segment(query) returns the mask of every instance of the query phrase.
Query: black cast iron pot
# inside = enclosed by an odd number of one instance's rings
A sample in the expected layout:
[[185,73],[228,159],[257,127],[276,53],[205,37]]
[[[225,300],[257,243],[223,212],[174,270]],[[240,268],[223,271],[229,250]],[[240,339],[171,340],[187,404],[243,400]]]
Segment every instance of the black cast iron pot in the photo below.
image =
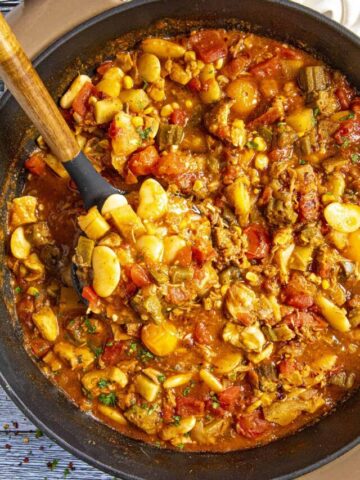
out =
[[[87,462],[107,472],[125,479],[168,480],[188,480],[233,479],[250,480],[289,479],[310,471],[330,461],[357,444],[360,438],[360,391],[354,395],[334,412],[316,424],[294,435],[266,446],[250,450],[223,454],[184,453],[158,449],[123,436],[79,411],[68,399],[45,378],[23,348],[19,329],[14,312],[8,272],[3,268],[4,274],[0,279],[1,298],[0,303],[0,380],[7,393],[33,422],[59,444]],[[281,0],[135,0],[104,13],[86,22],[59,40],[44,52],[36,61],[39,73],[55,97],[60,95],[77,70],[82,70],[102,58],[102,52],[111,53],[109,41],[134,29],[146,29],[157,20],[167,18],[186,20],[179,23],[170,22],[160,23],[152,29],[168,33],[186,32],[195,24],[189,21],[196,20],[198,25],[217,27],[236,26],[291,42],[316,52],[330,64],[346,73],[355,86],[360,87],[359,38],[335,23],[303,7]],[[35,133],[14,99],[6,93],[0,102],[0,224],[5,228],[7,202],[20,192],[23,180],[18,167],[24,159],[24,153]],[[7,248],[4,241],[0,244],[0,264],[5,265],[4,255]],[[139,32],[140,37],[150,32]]]

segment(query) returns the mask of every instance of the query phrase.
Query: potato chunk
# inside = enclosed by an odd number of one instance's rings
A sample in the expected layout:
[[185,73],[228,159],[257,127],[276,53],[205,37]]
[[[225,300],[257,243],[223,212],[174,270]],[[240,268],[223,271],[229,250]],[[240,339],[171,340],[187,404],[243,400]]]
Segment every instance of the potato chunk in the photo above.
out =
[[26,259],[30,255],[31,249],[31,245],[25,237],[24,229],[21,225],[14,230],[11,236],[10,245],[11,252],[14,257],[20,259]]
[[57,317],[53,311],[50,307],[44,306],[37,312],[32,315],[33,321],[43,337],[50,342],[55,342],[59,334],[59,327]]
[[172,323],[168,322],[164,322],[158,325],[151,323],[144,326],[141,333],[141,338],[146,347],[154,354],[158,356],[166,356],[172,353],[176,348],[178,342],[177,331],[176,327]]
[[16,227],[22,225],[31,223],[35,223],[37,220],[36,207],[37,209],[37,199],[32,196],[28,195],[13,199],[12,205],[11,226]]

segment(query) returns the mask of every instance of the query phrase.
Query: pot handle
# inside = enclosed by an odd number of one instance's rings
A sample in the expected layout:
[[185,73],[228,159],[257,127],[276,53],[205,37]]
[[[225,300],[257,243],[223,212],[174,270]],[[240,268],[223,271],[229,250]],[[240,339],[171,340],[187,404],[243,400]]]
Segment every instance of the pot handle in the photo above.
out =
[[22,48],[20,44],[1,13],[0,14],[0,76],[28,116],[43,136],[53,153],[63,162],[69,161],[78,155],[80,148],[74,136],[49,93]]

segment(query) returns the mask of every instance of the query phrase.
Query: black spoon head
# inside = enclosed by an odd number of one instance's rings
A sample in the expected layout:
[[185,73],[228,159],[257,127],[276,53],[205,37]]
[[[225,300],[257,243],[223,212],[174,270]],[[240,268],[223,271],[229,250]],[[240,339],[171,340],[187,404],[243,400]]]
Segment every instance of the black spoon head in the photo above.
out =
[[80,280],[79,279],[77,273],[77,268],[76,264],[72,262],[71,267],[71,276],[73,287],[77,293],[83,304],[84,303],[88,307],[89,303],[82,295],[83,288],[84,286]]

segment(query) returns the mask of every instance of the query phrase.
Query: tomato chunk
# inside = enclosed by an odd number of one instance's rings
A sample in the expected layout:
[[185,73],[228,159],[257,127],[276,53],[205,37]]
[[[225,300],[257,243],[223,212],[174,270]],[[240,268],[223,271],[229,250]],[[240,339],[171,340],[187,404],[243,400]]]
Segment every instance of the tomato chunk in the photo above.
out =
[[310,307],[314,304],[314,300],[312,296],[304,293],[296,293],[298,294],[294,294],[287,296],[286,300],[286,304],[300,309],[305,309]]
[[193,335],[196,342],[200,344],[209,344],[211,343],[213,339],[211,334],[207,328],[207,327],[205,323],[200,321],[196,323],[194,330],[194,334]]
[[95,304],[98,302],[99,298],[95,291],[94,291],[92,287],[88,286],[85,286],[82,291],[82,297],[86,299],[90,303]]
[[299,212],[301,220],[308,222],[312,222],[317,220],[319,215],[319,211],[320,205],[318,196],[315,191],[310,191],[304,194],[301,194],[299,202]]
[[153,172],[155,167],[159,160],[159,154],[157,150],[154,146],[149,146],[144,149],[133,154],[131,156],[128,162],[128,167],[135,176],[148,175]]
[[214,62],[221,58],[224,58],[228,52],[228,48],[223,35],[221,32],[214,30],[202,30],[193,35],[190,39],[190,43],[192,47],[199,57],[203,62],[208,63]]
[[275,57],[269,59],[261,62],[256,65],[250,69],[250,73],[255,76],[262,78],[274,76],[279,70],[280,68],[280,63],[279,59],[276,55]]
[[179,250],[179,251],[176,256],[175,263],[180,266],[186,267],[190,265],[192,260],[192,250],[191,246],[186,246]]
[[32,154],[25,162],[25,168],[31,172],[33,174],[40,176],[44,174],[46,168],[46,164],[39,154]]
[[93,86],[92,83],[88,82],[83,85],[83,86],[80,91],[75,98],[72,104],[72,106],[73,110],[81,116],[85,116],[88,106],[88,100],[93,90]]
[[218,394],[218,398],[221,406],[224,410],[232,411],[239,402],[241,400],[242,394],[242,390],[240,386],[233,386],[226,389],[222,392]]
[[114,66],[114,62],[112,60],[108,60],[99,65],[99,66],[96,71],[101,75],[104,75],[108,69]]
[[178,396],[176,400],[176,411],[177,415],[183,416],[196,415],[200,416],[204,414],[205,406],[205,402],[191,397],[182,397]]
[[175,109],[171,114],[169,119],[171,124],[183,126],[185,126],[187,122],[188,118],[187,113],[183,110],[179,109]]
[[247,415],[241,415],[237,417],[236,428],[237,433],[238,433],[249,439],[254,439],[264,434],[271,427],[271,423],[264,419],[261,412],[259,410]]
[[339,145],[343,145],[347,142],[354,143],[360,141],[360,121],[356,118],[353,120],[349,120],[342,123],[340,127],[335,134],[334,137],[336,141]]
[[155,170],[156,170],[157,175],[162,176],[176,176],[185,173],[187,169],[187,165],[184,157],[174,152],[170,152],[161,156],[159,162],[156,166]]
[[134,284],[138,287],[141,288],[151,284],[152,283],[148,274],[146,270],[141,266],[137,264],[133,264],[131,268],[130,273],[131,279]]
[[106,345],[103,352],[101,356],[101,358],[103,361],[107,366],[111,366],[115,365],[121,361],[124,348],[124,343],[119,341],[118,342],[114,342],[111,344]]
[[252,224],[244,230],[244,234],[247,236],[248,242],[248,248],[246,254],[249,259],[260,259],[264,258],[269,254],[270,248],[270,240],[269,236],[267,232],[261,225],[257,224]]
[[200,92],[202,89],[202,85],[200,80],[198,79],[200,78],[193,78],[188,82],[187,86],[191,91],[196,92]]

